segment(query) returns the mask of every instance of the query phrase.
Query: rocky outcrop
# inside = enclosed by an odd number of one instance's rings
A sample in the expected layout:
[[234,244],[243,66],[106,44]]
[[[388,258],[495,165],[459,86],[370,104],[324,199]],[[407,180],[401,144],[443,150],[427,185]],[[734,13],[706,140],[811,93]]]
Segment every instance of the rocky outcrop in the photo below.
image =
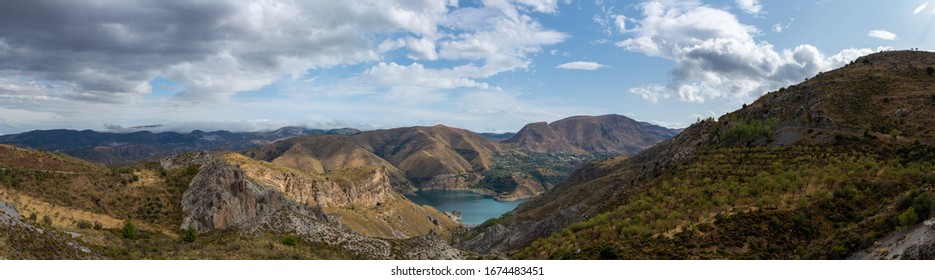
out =
[[47,227],[35,226],[22,220],[22,217],[13,204],[0,200],[0,259],[99,259],[99,255],[86,246],[81,241],[76,239],[77,234],[72,234]]
[[583,208],[581,204],[577,204],[563,210],[555,215],[539,220],[516,220],[506,223],[498,223],[480,230],[476,236],[457,245],[457,247],[467,250],[484,254],[493,253],[505,252],[518,249],[529,244],[540,237],[556,232],[573,223],[577,222]]
[[850,259],[892,259],[915,260],[935,260],[935,219],[930,219],[914,227],[904,231],[895,233],[880,240],[875,243],[869,248],[855,254],[850,257]]
[[435,232],[433,231],[426,235],[403,240],[394,248],[394,253],[397,258],[404,259],[433,260],[443,260],[460,259],[464,258],[463,252],[450,246],[446,240]]
[[281,192],[296,202],[309,205],[319,205],[323,207],[343,207],[353,205],[371,207],[379,205],[390,199],[393,190],[390,179],[385,168],[379,167],[372,171],[366,179],[357,181],[343,181],[342,184],[332,181],[316,179],[304,174],[281,169],[271,168],[253,164],[241,166],[245,175],[258,183],[268,186]]
[[25,224],[20,220],[21,216],[14,205],[4,201],[0,201],[0,224],[9,225],[21,225]]
[[204,231],[218,229],[225,229],[245,222],[267,213],[274,211],[288,203],[281,193],[265,186],[259,185],[247,179],[240,168],[226,163],[220,160],[214,160],[202,165],[197,175],[193,178],[188,190],[182,196],[182,209],[185,217],[181,228],[192,226],[199,231]]

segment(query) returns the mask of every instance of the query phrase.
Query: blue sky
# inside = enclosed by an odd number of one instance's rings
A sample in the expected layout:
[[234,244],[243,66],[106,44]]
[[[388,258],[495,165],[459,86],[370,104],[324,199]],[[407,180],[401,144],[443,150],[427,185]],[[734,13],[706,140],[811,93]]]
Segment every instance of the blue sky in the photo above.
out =
[[355,127],[363,129],[442,124],[484,132],[516,131],[528,122],[551,121],[574,115],[620,114],[669,127],[685,127],[699,117],[718,116],[751,102],[764,93],[845,64],[859,56],[882,49],[934,48],[935,1],[753,1],[580,1],[556,0],[412,1],[133,1],[109,3],[98,1],[10,1],[0,4],[0,134],[55,128],[112,130],[139,125],[163,124],[165,130],[213,130],[256,131],[296,124],[314,128]]

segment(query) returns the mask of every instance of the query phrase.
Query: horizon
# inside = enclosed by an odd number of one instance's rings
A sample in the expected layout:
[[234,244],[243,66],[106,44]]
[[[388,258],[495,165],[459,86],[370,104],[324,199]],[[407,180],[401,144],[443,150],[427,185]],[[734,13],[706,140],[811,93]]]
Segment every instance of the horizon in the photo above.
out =
[[[185,126],[178,126],[157,124],[141,125],[126,127],[111,125],[105,125],[103,130],[91,129],[92,128],[82,129],[56,128],[48,129],[36,129],[9,134],[0,133],[0,136],[21,134],[30,132],[43,131],[63,130],[76,131],[91,131],[99,133],[107,133],[124,134],[141,132],[160,133],[174,133],[187,134],[199,131],[209,133],[216,132],[253,133],[272,132],[281,129],[293,127],[312,130],[320,130],[327,131],[331,130],[352,129],[362,132],[402,128],[444,126],[457,129],[464,129],[479,134],[514,134],[518,132],[527,125],[539,122],[531,122],[518,129],[509,131],[476,131],[465,128],[457,127],[442,123],[423,125],[404,126],[394,127],[360,128],[354,127],[331,127],[327,128],[313,127],[309,127],[302,125],[290,125],[268,129],[254,130],[232,130],[220,128],[207,130],[195,128],[186,130]],[[604,115],[591,116],[585,115],[575,115],[552,121],[540,121],[550,124],[557,121],[577,117],[591,117],[618,116],[629,117],[617,114],[606,114]],[[675,128],[667,127],[640,120],[629,118],[639,123],[644,123],[672,130],[683,130],[688,127]]]
[[452,0],[419,2],[373,1],[309,2],[135,2],[104,3],[84,1],[0,3],[0,136],[36,130],[64,129],[112,132],[136,126],[161,125],[167,131],[270,131],[290,125],[314,129],[351,128],[366,130],[441,124],[482,133],[518,132],[528,122],[554,121],[573,116],[615,114],[672,129],[685,128],[697,119],[721,116],[770,92],[848,63],[858,57],[883,50],[928,48],[934,43],[935,1],[907,1],[882,5],[867,1],[805,1],[761,2],[757,0],[613,2],[609,1],[507,0],[461,1]]

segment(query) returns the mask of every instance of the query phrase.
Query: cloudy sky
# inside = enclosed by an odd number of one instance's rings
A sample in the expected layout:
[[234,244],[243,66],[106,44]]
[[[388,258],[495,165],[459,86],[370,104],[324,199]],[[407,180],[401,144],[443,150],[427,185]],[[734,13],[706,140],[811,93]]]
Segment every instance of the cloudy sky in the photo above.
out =
[[699,117],[722,115],[768,92],[842,65],[859,56],[882,49],[935,49],[935,0],[885,1],[854,0],[788,1],[730,0],[724,1],[464,0],[260,1],[35,0],[0,2],[0,134],[55,128],[107,130],[115,127],[160,124],[171,130],[259,130],[294,124],[323,129],[348,126],[366,129],[402,126],[444,124],[479,131],[516,131],[528,122],[551,121],[574,115],[620,114],[669,127],[684,127]]

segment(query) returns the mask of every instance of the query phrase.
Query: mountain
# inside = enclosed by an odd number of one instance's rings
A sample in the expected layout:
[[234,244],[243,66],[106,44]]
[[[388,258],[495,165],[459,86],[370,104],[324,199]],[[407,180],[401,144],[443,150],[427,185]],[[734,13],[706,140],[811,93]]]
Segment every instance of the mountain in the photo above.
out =
[[488,168],[494,154],[502,150],[498,145],[477,134],[467,130],[449,127],[442,125],[438,125],[430,127],[412,127],[369,131],[352,136],[353,140],[398,168],[409,178],[424,188],[445,188],[462,186],[464,184],[471,184],[475,179],[471,174]]
[[480,133],[480,135],[489,140],[496,142],[500,142],[514,136],[516,133],[511,132],[501,133],[496,133],[488,132],[486,133]]
[[299,170],[315,173],[320,173],[354,167],[375,166],[382,166],[390,168],[392,172],[399,173],[394,166],[360,145],[351,138],[338,135],[311,135],[307,136],[291,138],[249,150],[246,154],[251,157]]
[[617,155],[622,154],[634,154],[638,152],[677,134],[680,130],[673,130],[643,122],[638,122],[627,117],[619,115],[605,115],[601,116],[578,116],[566,118],[549,124],[542,122],[528,124],[515,135],[501,142],[514,145],[521,150],[539,153],[597,154]]
[[[867,55],[839,69],[820,74],[800,84],[766,94],[753,103],[717,119],[712,118],[695,123],[676,136],[630,157],[614,157],[588,164],[570,176],[567,180],[497,220],[485,223],[463,237],[460,247],[484,253],[507,253],[516,258],[737,259],[844,259],[853,255],[868,250],[886,251],[886,240],[895,240],[903,229],[914,228],[931,216],[935,197],[930,187],[935,181],[935,118],[935,97],[928,88],[935,80],[931,74],[935,60],[934,53],[902,51]],[[916,257],[935,244],[914,237],[912,246],[892,247]]]
[[274,131],[266,132],[246,132],[236,133],[225,131],[206,132],[198,130],[187,133],[168,132],[156,133],[141,131],[130,133],[119,133],[99,132],[88,130],[79,131],[71,130],[39,130],[17,134],[0,136],[0,143],[51,151],[59,152],[90,161],[115,165],[125,165],[152,160],[183,152],[207,150],[240,150],[270,143],[278,140],[302,135],[317,134],[330,134],[351,135],[360,131],[348,128],[327,130],[311,129],[299,127],[284,127]]

